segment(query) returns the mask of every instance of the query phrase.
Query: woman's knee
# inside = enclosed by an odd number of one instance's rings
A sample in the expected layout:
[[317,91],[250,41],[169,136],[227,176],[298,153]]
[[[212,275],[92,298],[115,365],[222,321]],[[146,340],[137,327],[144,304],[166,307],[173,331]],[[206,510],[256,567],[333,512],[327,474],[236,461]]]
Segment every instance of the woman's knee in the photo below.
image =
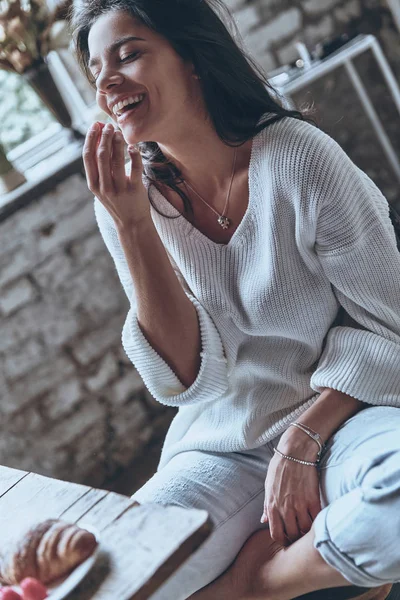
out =
[[[400,499],[400,443],[398,443],[399,448],[392,448],[383,453],[381,452],[379,458],[375,461],[371,461],[370,467],[364,476],[361,485],[363,496],[366,502],[385,504],[391,505],[393,503],[399,507]],[[400,509],[397,513],[400,521]]]

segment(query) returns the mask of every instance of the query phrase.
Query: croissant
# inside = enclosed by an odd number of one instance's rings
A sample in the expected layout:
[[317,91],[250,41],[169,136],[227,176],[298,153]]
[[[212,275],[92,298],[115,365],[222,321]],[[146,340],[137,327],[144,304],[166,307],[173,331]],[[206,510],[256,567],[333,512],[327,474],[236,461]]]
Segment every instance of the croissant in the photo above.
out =
[[31,528],[27,533],[8,548],[0,563],[0,583],[8,585],[17,584],[27,577],[34,577],[44,584],[48,584],[61,577],[66,575],[92,554],[97,544],[95,536],[91,533],[75,525],[53,519],[49,519]]

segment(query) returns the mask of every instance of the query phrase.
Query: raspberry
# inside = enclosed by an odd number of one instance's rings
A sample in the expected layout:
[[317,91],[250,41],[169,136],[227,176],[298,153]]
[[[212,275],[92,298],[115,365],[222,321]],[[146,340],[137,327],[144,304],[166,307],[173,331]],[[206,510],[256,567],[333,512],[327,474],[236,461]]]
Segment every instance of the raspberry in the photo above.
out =
[[47,591],[44,585],[38,580],[32,577],[28,577],[23,580],[20,584],[22,590],[23,600],[43,600],[48,597]]
[[0,588],[0,600],[22,600],[22,597],[14,590],[10,587],[7,586],[5,587]]

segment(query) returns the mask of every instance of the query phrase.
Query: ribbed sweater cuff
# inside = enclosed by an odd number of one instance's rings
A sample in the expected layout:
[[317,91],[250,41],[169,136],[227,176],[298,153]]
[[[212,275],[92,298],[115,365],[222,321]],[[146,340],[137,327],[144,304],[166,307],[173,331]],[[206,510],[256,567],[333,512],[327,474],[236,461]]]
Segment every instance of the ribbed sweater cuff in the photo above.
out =
[[347,394],[359,400],[375,405],[385,405],[400,406],[400,345],[372,332],[346,327],[334,327],[328,335],[327,342],[316,370],[311,379],[311,387],[316,391],[321,392],[325,388],[332,388]]
[[171,406],[181,406],[213,401],[223,394],[228,387],[227,370],[227,361],[224,355],[222,342],[218,332],[209,315],[196,299],[191,299],[197,311],[199,322],[202,348],[200,369],[197,377],[193,384],[188,388],[183,385],[170,367],[152,347],[141,330],[133,307],[129,312],[122,333],[122,341],[126,354],[135,366],[152,396],[161,403]]

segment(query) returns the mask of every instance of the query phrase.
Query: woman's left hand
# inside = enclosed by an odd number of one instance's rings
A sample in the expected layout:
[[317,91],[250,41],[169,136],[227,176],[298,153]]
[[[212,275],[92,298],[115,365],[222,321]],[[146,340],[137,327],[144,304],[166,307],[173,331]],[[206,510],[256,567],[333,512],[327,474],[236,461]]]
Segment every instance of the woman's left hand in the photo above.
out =
[[[284,546],[291,544],[309,531],[315,518],[321,509],[319,489],[319,478],[317,468],[313,466],[304,465],[282,458],[278,454],[274,454],[269,466],[265,483],[264,522],[268,522],[271,536],[275,541]],[[282,450],[278,447],[283,453],[290,454],[290,452]]]

